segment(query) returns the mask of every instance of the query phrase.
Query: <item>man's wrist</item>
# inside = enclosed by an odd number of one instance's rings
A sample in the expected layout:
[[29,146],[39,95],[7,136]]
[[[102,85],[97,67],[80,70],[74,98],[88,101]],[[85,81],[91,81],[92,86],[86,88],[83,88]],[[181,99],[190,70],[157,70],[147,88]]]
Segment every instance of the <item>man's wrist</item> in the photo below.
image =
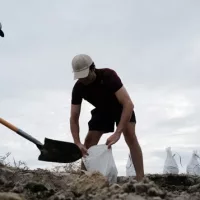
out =
[[115,134],[116,134],[120,136],[121,136],[122,132],[123,131],[117,130],[116,129]]

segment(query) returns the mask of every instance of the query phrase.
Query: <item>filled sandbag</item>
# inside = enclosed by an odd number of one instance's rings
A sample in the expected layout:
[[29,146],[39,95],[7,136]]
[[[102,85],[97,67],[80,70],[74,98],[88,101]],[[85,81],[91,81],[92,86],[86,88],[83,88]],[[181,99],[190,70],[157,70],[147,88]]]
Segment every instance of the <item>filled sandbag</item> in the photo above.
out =
[[130,153],[129,152],[128,159],[126,165],[126,176],[130,177],[135,176],[136,176],[135,168],[134,167]]
[[166,148],[166,150],[167,156],[165,160],[164,165],[163,173],[166,174],[178,174],[179,172],[179,168],[177,164],[175,158],[174,160],[175,153],[173,156],[172,154],[171,147],[170,147]]
[[114,159],[112,151],[112,148],[108,149],[108,146],[103,144],[101,145],[95,145],[91,147],[88,149],[88,153],[89,155],[82,159],[87,171],[92,172],[97,171],[99,172],[108,178],[109,183],[115,183],[117,182],[117,178],[118,172]]
[[197,175],[200,176],[200,164],[198,160],[200,158],[199,155],[198,155],[196,150],[194,150],[192,154],[192,156],[186,168],[187,175],[188,174],[193,175]]

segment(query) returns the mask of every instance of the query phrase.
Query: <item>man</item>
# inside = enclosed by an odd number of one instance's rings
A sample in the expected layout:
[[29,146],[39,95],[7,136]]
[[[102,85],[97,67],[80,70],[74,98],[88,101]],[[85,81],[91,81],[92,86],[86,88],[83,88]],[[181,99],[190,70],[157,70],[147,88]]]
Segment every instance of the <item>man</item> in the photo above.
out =
[[[133,110],[134,106],[120,78],[114,70],[107,68],[97,69],[94,62],[89,55],[79,54],[72,59],[72,67],[74,74],[74,80],[78,79],[75,84],[72,91],[71,110],[70,123],[71,131],[75,144],[81,149],[83,156],[88,156],[87,149],[94,145],[97,145],[102,135],[110,132],[115,132],[107,139],[106,143],[109,148],[118,141],[123,133],[126,142],[129,148],[136,173],[136,178],[139,182],[144,177],[143,160],[142,152],[135,133],[135,125],[136,123],[135,114]],[[85,139],[84,145],[81,143],[79,135],[79,119],[81,108],[82,99],[84,99],[90,103],[95,107],[91,112],[92,117],[88,123],[89,131]],[[116,122],[117,129],[114,131],[114,126]]]

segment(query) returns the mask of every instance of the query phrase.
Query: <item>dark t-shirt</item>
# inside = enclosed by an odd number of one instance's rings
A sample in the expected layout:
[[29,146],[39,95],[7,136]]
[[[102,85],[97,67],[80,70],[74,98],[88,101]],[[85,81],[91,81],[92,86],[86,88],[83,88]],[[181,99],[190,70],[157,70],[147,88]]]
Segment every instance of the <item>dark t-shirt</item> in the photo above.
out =
[[95,69],[96,77],[95,81],[89,85],[85,85],[78,81],[75,84],[72,91],[72,96],[71,103],[74,104],[81,104],[82,100],[83,99],[87,101],[93,105],[94,107],[103,112],[106,111],[116,111],[122,108],[121,104],[118,101],[115,95],[115,92],[119,90],[123,85],[122,81],[114,70],[107,68],[103,68],[101,69]]

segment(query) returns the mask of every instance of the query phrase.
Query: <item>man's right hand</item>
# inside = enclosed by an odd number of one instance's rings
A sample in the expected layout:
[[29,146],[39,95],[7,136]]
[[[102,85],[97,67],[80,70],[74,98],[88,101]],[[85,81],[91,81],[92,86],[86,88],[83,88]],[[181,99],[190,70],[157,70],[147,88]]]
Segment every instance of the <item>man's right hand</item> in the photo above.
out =
[[85,155],[89,155],[86,148],[83,144],[79,143],[75,144],[79,147],[82,153],[82,156],[85,157],[87,156]]

